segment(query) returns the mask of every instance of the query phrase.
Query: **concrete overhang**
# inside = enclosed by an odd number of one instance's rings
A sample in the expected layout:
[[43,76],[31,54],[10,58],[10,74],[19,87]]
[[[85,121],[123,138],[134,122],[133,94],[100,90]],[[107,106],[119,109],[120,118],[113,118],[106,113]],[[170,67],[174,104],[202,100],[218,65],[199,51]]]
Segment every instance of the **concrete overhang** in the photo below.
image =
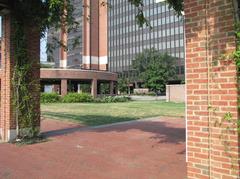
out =
[[95,79],[105,81],[117,81],[118,77],[119,76],[115,73],[104,71],[85,70],[77,69],[60,69],[42,68],[40,71],[40,76],[41,80],[47,79],[48,80],[52,79],[57,80],[66,79],[70,79],[75,80],[73,79],[80,80],[90,80]]

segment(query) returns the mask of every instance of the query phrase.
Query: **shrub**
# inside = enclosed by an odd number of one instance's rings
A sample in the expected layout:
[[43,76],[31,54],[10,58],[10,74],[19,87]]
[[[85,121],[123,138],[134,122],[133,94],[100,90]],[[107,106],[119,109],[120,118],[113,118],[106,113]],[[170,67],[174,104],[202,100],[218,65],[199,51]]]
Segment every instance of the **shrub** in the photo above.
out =
[[155,92],[141,93],[139,93],[135,92],[134,95],[139,96],[157,96],[157,93]]
[[156,96],[158,95],[154,92],[150,92],[146,95],[151,96]]
[[101,98],[97,98],[93,101],[99,103],[114,103],[123,102],[127,102],[131,100],[131,99],[130,97],[122,96],[106,96]]
[[118,86],[117,84],[118,91],[122,94],[127,94],[128,92],[128,86],[129,80],[126,78],[119,78],[118,81]]
[[86,93],[68,93],[67,95],[63,97],[62,102],[67,103],[74,103],[89,102],[93,102],[93,98],[90,94]]
[[53,65],[51,64],[40,64],[41,68],[53,68]]
[[56,103],[61,101],[61,99],[60,95],[59,95],[56,93],[41,93],[41,103]]

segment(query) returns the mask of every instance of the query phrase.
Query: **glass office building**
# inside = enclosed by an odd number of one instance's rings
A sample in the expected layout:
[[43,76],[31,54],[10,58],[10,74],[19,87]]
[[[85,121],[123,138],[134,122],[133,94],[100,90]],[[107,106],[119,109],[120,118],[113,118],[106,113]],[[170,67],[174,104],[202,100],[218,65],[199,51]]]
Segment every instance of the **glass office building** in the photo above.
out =
[[177,74],[184,79],[185,52],[184,41],[184,21],[183,17],[178,17],[172,8],[171,10],[165,1],[151,0],[144,0],[144,15],[148,20],[152,28],[146,27],[140,28],[136,21],[137,9],[126,0],[108,0],[111,6],[108,12],[108,54],[109,70],[130,77],[138,76],[137,75],[132,68],[132,62],[137,54],[141,52],[145,49],[154,48],[163,53],[166,53],[177,58]]

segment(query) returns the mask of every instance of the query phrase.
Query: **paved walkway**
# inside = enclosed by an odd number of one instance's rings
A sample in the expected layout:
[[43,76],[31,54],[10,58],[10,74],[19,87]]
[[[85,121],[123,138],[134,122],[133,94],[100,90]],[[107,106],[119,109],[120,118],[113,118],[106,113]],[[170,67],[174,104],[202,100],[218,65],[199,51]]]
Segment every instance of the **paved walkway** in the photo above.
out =
[[43,122],[42,129],[52,140],[44,143],[20,147],[10,144],[0,144],[0,178],[3,179],[41,179],[134,179],[184,179],[186,175],[185,154],[185,123],[183,119],[162,118],[164,119],[145,120],[91,129],[83,127],[70,123],[47,120]]

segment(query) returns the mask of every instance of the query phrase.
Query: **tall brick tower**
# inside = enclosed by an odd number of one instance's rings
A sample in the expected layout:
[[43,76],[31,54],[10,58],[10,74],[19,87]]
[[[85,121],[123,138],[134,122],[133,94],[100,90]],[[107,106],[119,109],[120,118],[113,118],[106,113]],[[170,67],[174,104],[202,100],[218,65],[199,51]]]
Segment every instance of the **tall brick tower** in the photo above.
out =
[[[68,46],[68,49],[62,48],[58,48],[54,50],[53,57],[56,67],[65,68],[79,68],[89,70],[99,70],[108,71],[108,63],[107,34],[107,11],[108,9],[106,0],[102,1],[96,0],[72,0],[75,9],[74,14],[76,20],[79,24],[79,28],[72,32],[68,32],[68,29],[63,25],[59,31],[55,29],[50,29],[48,35],[48,42],[52,41],[53,37],[61,41],[62,45]],[[71,47],[74,40],[78,40],[79,44],[74,47]]]
[[83,29],[84,27],[83,35],[84,41],[83,58],[83,62],[84,68],[89,69],[103,70],[107,70],[108,59],[107,58],[107,7],[108,9],[106,2],[108,1],[88,0],[84,0],[84,24]]

